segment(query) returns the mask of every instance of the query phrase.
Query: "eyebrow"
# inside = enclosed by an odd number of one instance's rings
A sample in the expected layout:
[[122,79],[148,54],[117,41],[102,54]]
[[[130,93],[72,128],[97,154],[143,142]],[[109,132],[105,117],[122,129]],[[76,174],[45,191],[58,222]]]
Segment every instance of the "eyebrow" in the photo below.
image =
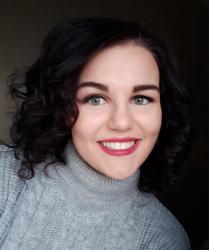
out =
[[[92,81],[87,81],[89,82],[81,82],[79,85],[77,90],[81,88],[87,87],[91,87],[99,89],[106,92],[109,92],[109,90],[107,86],[101,83],[96,82]],[[155,90],[160,93],[159,87],[153,84],[139,84],[141,85],[137,85],[133,87],[133,93],[140,91],[147,90]]]

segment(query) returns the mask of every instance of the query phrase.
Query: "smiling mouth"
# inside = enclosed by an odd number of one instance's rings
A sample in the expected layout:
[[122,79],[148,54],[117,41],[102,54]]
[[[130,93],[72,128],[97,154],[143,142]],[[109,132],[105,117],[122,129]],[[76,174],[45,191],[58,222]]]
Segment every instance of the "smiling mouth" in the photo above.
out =
[[124,142],[101,142],[103,141],[99,142],[103,147],[104,147],[111,150],[126,150],[131,148],[135,145],[136,141],[137,140],[132,140],[134,141]]
[[99,141],[100,148],[107,154],[113,156],[124,156],[129,155],[136,151],[137,147],[138,148],[140,144],[140,141],[142,140],[133,138],[134,139],[119,139],[118,141],[115,139],[104,141]]

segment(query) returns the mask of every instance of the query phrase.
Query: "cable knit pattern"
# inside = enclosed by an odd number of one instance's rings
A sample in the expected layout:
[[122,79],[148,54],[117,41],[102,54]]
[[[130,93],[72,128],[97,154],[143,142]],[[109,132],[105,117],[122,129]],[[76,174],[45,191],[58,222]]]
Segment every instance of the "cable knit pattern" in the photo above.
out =
[[42,172],[44,163],[38,166],[35,177],[25,182],[21,181],[17,176],[16,172],[20,163],[14,156],[13,151],[4,146],[0,146],[0,211],[1,215],[0,222],[0,249],[5,250],[37,250],[41,249],[54,250],[66,250],[70,249],[77,250],[139,250],[158,250],[187,250],[191,248],[186,233],[180,224],[175,218],[157,199],[154,195],[139,191],[137,187],[140,172],[138,171],[132,176],[124,180],[115,180],[105,176],[93,169],[80,158],[73,145],[70,142],[65,151],[67,165],[54,164],[48,168],[48,177]]

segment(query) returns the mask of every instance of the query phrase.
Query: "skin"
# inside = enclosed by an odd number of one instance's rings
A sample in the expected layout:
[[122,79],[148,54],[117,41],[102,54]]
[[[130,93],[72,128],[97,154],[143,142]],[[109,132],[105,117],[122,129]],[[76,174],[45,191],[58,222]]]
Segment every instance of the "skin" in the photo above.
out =
[[[159,87],[160,76],[158,67],[156,62],[150,51],[140,46],[133,41],[112,46],[104,49],[96,54],[86,65],[80,75],[78,83],[80,87],[77,92],[76,99],[79,110],[79,115],[77,120],[72,129],[72,138],[75,146],[81,157],[93,168],[99,172],[111,178],[120,180],[125,179],[134,174],[147,158],[154,147],[160,131],[162,120],[162,112],[160,100]],[[106,153],[102,150],[98,142],[99,141],[111,138],[123,138],[125,137],[132,137],[140,139],[140,144],[134,152],[128,155],[118,156],[113,156]],[[152,88],[138,91],[133,94],[133,88],[136,86],[149,85],[155,86]],[[109,91],[98,89],[97,86],[90,86],[89,82],[94,82],[105,85]],[[98,95],[103,97],[95,97],[87,99],[89,95]],[[142,95],[152,99],[150,100],[146,98],[140,98]]]

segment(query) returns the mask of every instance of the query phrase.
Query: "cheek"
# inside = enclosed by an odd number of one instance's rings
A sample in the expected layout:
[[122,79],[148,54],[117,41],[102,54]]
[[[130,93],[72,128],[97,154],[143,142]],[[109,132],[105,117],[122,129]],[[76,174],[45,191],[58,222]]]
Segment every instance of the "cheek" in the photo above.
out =
[[153,111],[153,112],[146,113],[140,116],[138,121],[142,128],[145,134],[155,137],[159,134],[162,122],[162,114],[161,107],[160,109],[154,110]]
[[90,139],[90,137],[96,136],[97,131],[105,124],[105,115],[101,115],[106,113],[102,112],[92,112],[91,110],[79,108],[79,115],[77,120],[74,125],[72,129],[72,134],[73,138],[81,139],[85,138]]

